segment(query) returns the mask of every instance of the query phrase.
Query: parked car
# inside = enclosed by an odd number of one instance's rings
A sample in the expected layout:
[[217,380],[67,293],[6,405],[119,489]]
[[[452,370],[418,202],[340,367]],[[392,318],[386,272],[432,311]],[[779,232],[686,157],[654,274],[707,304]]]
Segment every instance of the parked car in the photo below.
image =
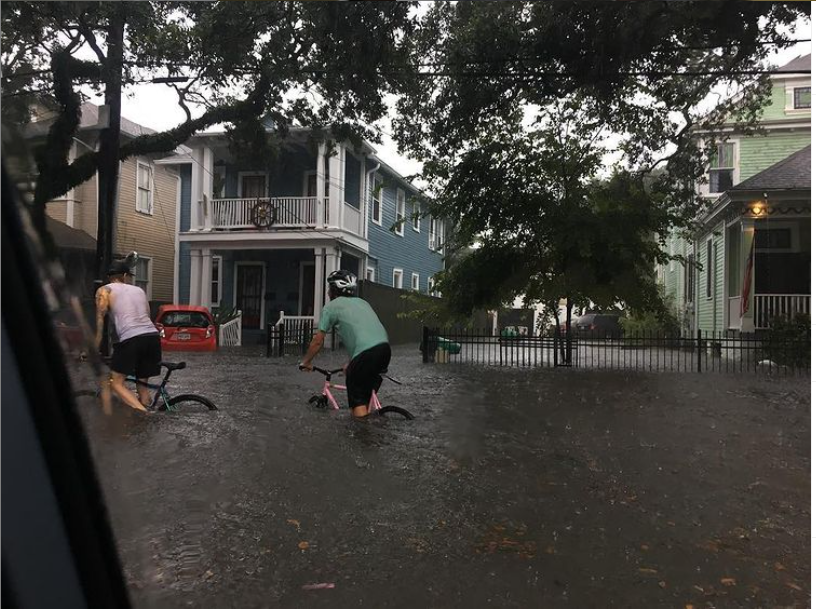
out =
[[186,305],[162,305],[159,309],[155,322],[160,334],[162,351],[217,351],[216,327],[212,315],[206,307]]
[[[622,334],[622,329],[619,322],[622,313],[589,313],[572,320],[571,325],[573,335],[578,337],[597,338],[619,338]],[[564,324],[562,324],[562,329],[566,329]]]

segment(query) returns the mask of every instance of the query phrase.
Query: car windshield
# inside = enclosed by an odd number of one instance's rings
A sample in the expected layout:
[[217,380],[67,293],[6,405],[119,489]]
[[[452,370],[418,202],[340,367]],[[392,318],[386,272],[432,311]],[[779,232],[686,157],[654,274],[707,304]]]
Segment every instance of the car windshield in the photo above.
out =
[[160,319],[159,323],[166,327],[180,327],[205,328],[212,325],[208,317],[203,312],[187,311],[172,311],[164,314]]

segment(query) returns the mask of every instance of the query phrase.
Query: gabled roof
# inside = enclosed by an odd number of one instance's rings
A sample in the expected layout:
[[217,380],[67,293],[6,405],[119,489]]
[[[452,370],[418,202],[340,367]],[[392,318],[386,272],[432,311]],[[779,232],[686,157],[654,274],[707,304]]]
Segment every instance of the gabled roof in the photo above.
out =
[[811,68],[811,55],[807,54],[796,58],[784,65],[780,67],[780,70],[801,70],[805,71],[810,72]]
[[92,237],[83,231],[70,227],[66,224],[50,217],[46,215],[46,227],[53,238],[55,244],[62,249],[83,250],[96,252],[96,240]]
[[804,148],[792,154],[784,159],[744,181],[734,186],[730,191],[763,190],[810,190],[811,166],[811,148],[809,144]]

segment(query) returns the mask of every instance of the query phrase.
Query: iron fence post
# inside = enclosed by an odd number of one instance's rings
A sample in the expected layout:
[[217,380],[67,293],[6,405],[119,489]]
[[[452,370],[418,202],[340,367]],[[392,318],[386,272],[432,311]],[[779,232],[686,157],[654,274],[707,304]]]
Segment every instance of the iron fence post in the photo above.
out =
[[272,353],[272,324],[267,324],[266,333],[266,356],[267,358],[271,357]]
[[285,339],[285,324],[280,324],[275,326],[277,329],[278,357],[284,357]]
[[429,349],[429,328],[423,324],[422,337],[421,349],[422,355],[422,361],[424,364],[429,362],[428,347]]
[[702,359],[703,351],[702,330],[698,328],[697,335],[697,371],[702,373]]

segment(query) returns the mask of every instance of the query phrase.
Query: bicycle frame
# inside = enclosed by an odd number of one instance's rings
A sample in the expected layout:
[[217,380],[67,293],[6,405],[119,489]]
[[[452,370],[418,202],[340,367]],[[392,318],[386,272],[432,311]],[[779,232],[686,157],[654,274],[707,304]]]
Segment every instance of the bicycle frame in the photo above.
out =
[[[339,369],[329,371],[315,367],[314,370],[324,374],[327,377],[324,381],[322,395],[326,397],[329,403],[333,409],[337,410],[341,409],[331,391],[332,388],[340,390],[346,390],[347,386],[331,383],[331,375],[344,371]],[[368,415],[382,408],[381,404],[377,396],[377,392],[373,390],[368,407]]]
[[161,399],[166,410],[172,410],[169,403],[171,397],[167,391],[166,386],[172,372],[171,370],[167,370],[162,380],[161,384],[157,385],[149,383],[145,383],[133,376],[127,376],[125,381],[130,381],[137,385],[145,386],[156,391],[151,402],[149,409],[152,410],[157,410],[159,406],[159,400]]

